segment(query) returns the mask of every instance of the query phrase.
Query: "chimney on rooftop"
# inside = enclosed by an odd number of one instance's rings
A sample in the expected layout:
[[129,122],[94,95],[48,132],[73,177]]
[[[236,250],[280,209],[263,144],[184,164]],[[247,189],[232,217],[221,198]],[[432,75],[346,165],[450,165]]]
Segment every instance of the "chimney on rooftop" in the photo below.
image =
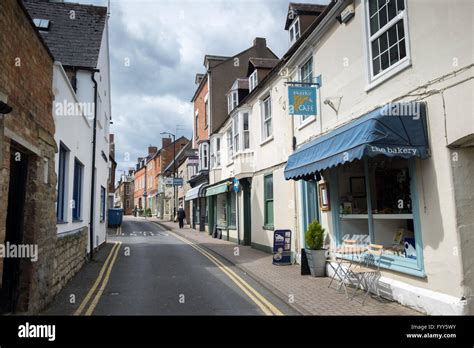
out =
[[150,145],[148,148],[148,155],[151,156],[157,153],[158,151],[157,147],[155,146]]
[[171,142],[171,138],[167,137],[166,138],[162,138],[162,148],[164,148],[169,145],[170,145],[172,141]]
[[253,46],[265,48],[263,47],[266,47],[266,40],[267,39],[258,37],[256,38],[255,38],[253,42]]

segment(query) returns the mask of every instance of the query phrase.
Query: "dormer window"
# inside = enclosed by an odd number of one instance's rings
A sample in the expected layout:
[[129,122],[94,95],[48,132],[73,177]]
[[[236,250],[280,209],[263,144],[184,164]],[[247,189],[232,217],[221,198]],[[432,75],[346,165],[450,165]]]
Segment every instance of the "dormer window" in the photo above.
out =
[[255,69],[253,73],[249,76],[249,92],[250,92],[257,86],[258,82],[257,69]]
[[291,25],[289,29],[289,37],[290,45],[292,45],[299,39],[300,35],[300,24],[299,17],[297,17]]
[[232,91],[228,94],[228,113],[230,113],[238,104],[238,91],[236,90]]

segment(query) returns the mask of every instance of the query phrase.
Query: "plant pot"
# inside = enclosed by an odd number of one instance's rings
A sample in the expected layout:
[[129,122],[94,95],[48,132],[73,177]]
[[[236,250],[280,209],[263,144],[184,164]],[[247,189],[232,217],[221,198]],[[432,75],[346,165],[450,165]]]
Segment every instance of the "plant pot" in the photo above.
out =
[[326,271],[326,249],[313,250],[309,249],[305,249],[307,259],[311,274],[314,277],[325,277]]

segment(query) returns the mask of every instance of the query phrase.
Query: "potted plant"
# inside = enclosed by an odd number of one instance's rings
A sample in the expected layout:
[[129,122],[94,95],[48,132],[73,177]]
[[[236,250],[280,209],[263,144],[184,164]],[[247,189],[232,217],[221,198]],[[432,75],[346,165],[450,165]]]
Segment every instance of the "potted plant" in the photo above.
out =
[[327,249],[323,249],[324,233],[325,231],[319,223],[319,222],[315,220],[309,225],[308,229],[305,234],[305,238],[306,246],[305,251],[309,266],[310,270],[312,276],[317,277],[324,277],[326,269],[326,255]]

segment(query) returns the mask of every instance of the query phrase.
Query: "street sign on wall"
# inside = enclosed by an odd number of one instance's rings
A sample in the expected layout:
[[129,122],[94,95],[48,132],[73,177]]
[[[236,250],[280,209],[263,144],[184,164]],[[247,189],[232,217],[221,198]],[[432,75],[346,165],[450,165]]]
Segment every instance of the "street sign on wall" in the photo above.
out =
[[289,113],[291,115],[300,115],[309,116],[316,115],[317,113],[316,92],[316,88],[314,87],[288,86]]
[[183,178],[175,178],[174,181],[174,186],[183,186],[184,182]]

